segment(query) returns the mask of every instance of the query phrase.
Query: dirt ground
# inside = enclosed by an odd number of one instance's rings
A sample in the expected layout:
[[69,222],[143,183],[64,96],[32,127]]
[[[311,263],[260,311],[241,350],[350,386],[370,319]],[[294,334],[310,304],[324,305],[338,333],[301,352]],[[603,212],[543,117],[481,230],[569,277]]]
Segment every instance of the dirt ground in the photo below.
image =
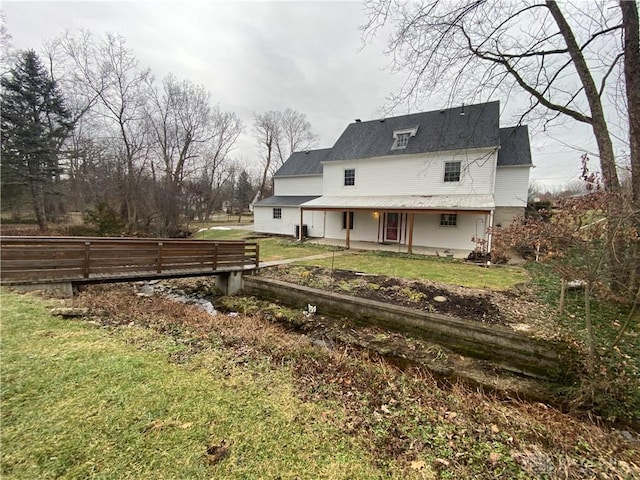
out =
[[282,265],[277,267],[262,269],[260,275],[265,277],[335,292],[445,315],[453,316],[484,323],[502,325],[537,336],[548,338],[556,338],[561,334],[551,320],[555,313],[545,305],[540,304],[532,293],[524,287],[502,292],[447,285],[424,280],[418,281],[380,275],[372,275],[351,271],[329,269],[316,267]]

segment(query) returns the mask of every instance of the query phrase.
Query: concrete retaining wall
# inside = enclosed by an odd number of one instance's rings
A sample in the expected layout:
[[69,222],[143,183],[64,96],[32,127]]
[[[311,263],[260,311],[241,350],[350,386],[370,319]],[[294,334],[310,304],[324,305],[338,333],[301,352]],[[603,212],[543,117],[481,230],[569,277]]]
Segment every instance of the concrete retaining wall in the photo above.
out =
[[414,334],[464,355],[491,361],[511,371],[548,379],[566,375],[565,362],[561,362],[559,352],[566,350],[562,344],[534,339],[497,325],[487,325],[472,321],[412,309],[306,287],[275,280],[252,276],[244,276],[244,289],[245,293],[285,304],[292,307],[303,308],[309,303],[317,306],[318,314],[336,317],[346,317],[362,324],[377,325],[394,330]]

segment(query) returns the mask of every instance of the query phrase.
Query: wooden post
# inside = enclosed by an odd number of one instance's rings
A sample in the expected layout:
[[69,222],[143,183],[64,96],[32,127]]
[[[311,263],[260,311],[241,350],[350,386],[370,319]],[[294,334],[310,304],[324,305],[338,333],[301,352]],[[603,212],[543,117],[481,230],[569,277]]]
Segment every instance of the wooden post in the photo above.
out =
[[300,218],[299,231],[298,240],[301,242],[303,239],[303,210],[304,209],[300,208]]
[[157,273],[161,273],[162,272],[163,254],[163,244],[162,242],[158,242],[157,247]]
[[259,266],[259,245],[260,244],[256,243],[255,264],[255,267],[258,268]]
[[90,248],[91,242],[87,241],[84,244],[85,247],[84,252],[84,273],[83,271],[84,278],[89,278],[90,272]]
[[409,226],[408,247],[408,253],[411,254],[412,252],[413,235],[414,227],[414,213],[412,212],[410,213],[409,214]]
[[491,253],[492,249],[493,235],[494,211],[492,210],[491,209],[489,216],[488,229],[487,227],[488,234],[487,249],[487,253]]
[[350,248],[350,223],[351,213],[350,211],[346,211],[346,243],[345,248],[348,249]]
[[212,268],[214,272],[217,268],[218,256],[218,245],[219,244],[215,243],[213,245],[213,263]]

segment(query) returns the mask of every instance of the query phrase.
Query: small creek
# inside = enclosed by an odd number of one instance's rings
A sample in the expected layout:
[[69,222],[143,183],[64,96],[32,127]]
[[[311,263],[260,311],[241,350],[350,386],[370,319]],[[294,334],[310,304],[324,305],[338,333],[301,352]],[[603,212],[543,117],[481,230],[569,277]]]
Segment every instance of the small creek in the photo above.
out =
[[[266,318],[275,323],[281,324],[307,338],[311,344],[318,348],[336,349],[348,346],[372,352],[384,358],[391,364],[402,370],[413,368],[424,368],[437,378],[446,381],[455,381],[459,380],[477,387],[539,401],[550,401],[550,395],[544,383],[528,378],[520,378],[498,368],[488,362],[464,357],[441,346],[421,339],[373,326],[365,327],[353,323],[345,318],[338,319],[324,316],[319,312],[314,312],[315,307],[310,306],[313,313],[309,312],[309,307],[294,318],[289,317],[278,312],[263,312]],[[155,295],[160,295],[170,300],[194,306],[214,316],[219,315],[235,316],[239,314],[221,303],[223,297],[212,281],[199,280],[195,281],[152,281],[137,284],[138,295],[149,297]]]

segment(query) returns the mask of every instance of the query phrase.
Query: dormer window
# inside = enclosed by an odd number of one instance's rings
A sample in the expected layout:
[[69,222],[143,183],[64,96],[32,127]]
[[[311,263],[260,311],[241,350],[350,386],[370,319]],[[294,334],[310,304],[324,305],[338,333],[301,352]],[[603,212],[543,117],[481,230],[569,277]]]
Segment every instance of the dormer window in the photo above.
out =
[[399,149],[401,148],[405,148],[407,145],[409,141],[410,135],[410,133],[402,133],[397,136],[396,143],[395,147]]
[[418,130],[418,126],[411,128],[403,129],[394,131],[393,136],[394,140],[391,150],[401,149],[405,149],[409,143],[411,137],[415,136]]

